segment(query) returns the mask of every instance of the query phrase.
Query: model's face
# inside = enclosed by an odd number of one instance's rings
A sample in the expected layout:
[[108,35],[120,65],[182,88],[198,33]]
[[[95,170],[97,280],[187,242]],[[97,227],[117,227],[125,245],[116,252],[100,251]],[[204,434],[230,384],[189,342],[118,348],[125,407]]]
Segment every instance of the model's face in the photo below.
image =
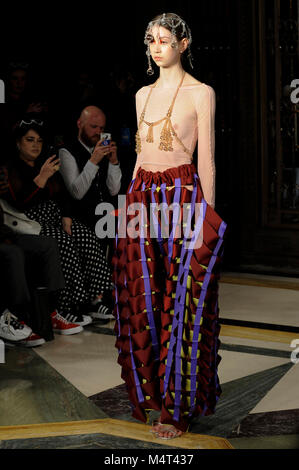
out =
[[175,47],[172,47],[171,42],[172,44],[173,39],[170,31],[163,27],[159,26],[154,26],[150,32],[149,43],[150,51],[152,58],[159,67],[163,67],[167,68],[175,64],[180,60],[181,50],[179,41],[178,43],[177,41]]
[[43,140],[34,130],[30,130],[18,141],[18,148],[20,152],[20,157],[28,163],[33,164],[37,157],[41,154],[43,144]]
[[95,117],[91,117],[83,123],[79,123],[79,136],[84,143],[89,147],[95,146],[100,139],[101,132],[104,132],[106,121],[105,117],[100,115]]

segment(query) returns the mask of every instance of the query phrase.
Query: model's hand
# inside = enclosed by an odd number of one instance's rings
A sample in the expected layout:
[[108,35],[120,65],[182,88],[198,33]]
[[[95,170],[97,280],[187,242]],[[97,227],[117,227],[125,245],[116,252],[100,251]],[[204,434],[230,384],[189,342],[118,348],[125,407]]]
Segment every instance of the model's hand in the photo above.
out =
[[72,219],[68,217],[62,217],[62,225],[63,229],[68,235],[72,235],[72,231],[71,229],[72,223]]
[[51,176],[53,176],[59,168],[60,161],[55,154],[49,158],[46,161],[41,168],[40,171],[39,175],[34,179],[34,182],[40,187],[44,187]]
[[111,142],[110,147],[109,145],[110,151],[110,152],[107,156],[111,164],[118,164],[117,149],[116,143],[115,142]]
[[96,145],[92,154],[90,158],[90,161],[95,164],[101,163],[100,162],[101,160],[111,152],[111,144],[107,146],[102,145],[104,139],[101,139]]

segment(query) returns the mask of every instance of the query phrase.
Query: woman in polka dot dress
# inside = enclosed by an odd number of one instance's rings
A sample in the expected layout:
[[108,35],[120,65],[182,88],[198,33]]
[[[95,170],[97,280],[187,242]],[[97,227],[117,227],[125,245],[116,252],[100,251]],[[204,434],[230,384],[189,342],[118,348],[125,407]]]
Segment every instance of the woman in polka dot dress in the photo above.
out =
[[[100,318],[104,316],[108,319],[113,317],[108,308],[101,303],[103,294],[111,289],[111,271],[99,241],[94,233],[80,222],[72,217],[72,201],[65,188],[59,172],[59,161],[54,154],[45,161],[42,157],[43,137],[45,133],[43,123],[35,119],[18,123],[15,130],[15,138],[17,149],[17,156],[9,163],[9,181],[10,191],[6,198],[13,206],[25,213],[27,217],[38,222],[41,226],[40,235],[53,237],[57,240],[60,252],[61,264],[65,280],[66,286],[61,292],[59,299],[59,306],[60,312],[67,320],[84,326],[92,321],[91,317],[79,313],[80,307],[85,311],[86,305],[93,305],[91,315]],[[99,316],[98,310],[102,312],[102,316]]]

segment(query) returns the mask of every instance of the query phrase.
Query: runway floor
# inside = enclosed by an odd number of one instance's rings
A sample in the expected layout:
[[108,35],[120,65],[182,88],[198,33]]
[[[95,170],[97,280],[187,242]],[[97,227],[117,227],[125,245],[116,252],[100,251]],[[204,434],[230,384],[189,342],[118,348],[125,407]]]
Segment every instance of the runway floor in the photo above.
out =
[[88,326],[79,335],[67,336],[56,335],[54,341],[32,349],[6,343],[5,350],[5,362],[0,365],[0,449],[299,449],[299,364],[299,349],[296,355],[296,339],[299,348],[299,279],[271,276],[230,273],[226,272],[222,276],[219,291],[219,299],[221,326],[221,344],[219,353],[222,358],[218,369],[222,392],[215,415],[198,419],[193,422],[189,433],[170,441],[163,441],[154,437],[149,431],[150,427],[132,418],[124,384],[120,376],[112,322],[105,325],[98,322]]

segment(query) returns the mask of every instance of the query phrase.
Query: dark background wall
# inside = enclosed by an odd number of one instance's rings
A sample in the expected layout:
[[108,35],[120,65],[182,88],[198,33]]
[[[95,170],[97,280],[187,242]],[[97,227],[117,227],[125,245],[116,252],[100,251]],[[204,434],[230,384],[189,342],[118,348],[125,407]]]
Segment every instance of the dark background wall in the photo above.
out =
[[[140,2],[134,1],[120,2],[81,2],[56,2],[22,3],[5,5],[1,13],[1,68],[13,58],[24,58],[30,62],[43,79],[53,86],[58,82],[71,76],[72,71],[82,64],[89,63],[98,74],[105,73],[117,64],[126,64],[142,79],[148,79],[145,73],[146,67],[145,47],[143,41],[146,25],[155,15],[168,11],[176,12],[183,17],[191,27],[193,38],[193,54],[197,56],[197,47],[212,45],[222,36],[222,40],[226,42],[230,40],[230,35],[235,33],[238,0],[228,0],[198,1],[184,0]],[[201,76],[207,75],[208,71],[198,62],[195,74]],[[213,62],[212,56],[209,62]]]
[[[212,86],[215,90],[217,98],[216,119],[216,163],[217,173],[216,196],[216,210],[229,225],[230,234],[225,253],[225,265],[227,269],[254,270],[263,257],[262,264],[277,272],[283,271],[284,253],[279,253],[280,243],[275,241],[277,232],[272,227],[261,232],[262,220],[261,214],[268,209],[262,206],[264,156],[261,150],[265,141],[267,130],[261,126],[261,109],[268,106],[262,92],[266,79],[272,81],[271,73],[265,76],[266,66],[263,61],[262,48],[265,39],[261,32],[271,22],[260,4],[271,6],[288,3],[278,0],[158,0],[149,2],[133,1],[121,2],[46,2],[6,5],[2,8],[0,36],[1,40],[0,79],[4,76],[7,64],[13,60],[24,60],[30,63],[35,88],[40,90],[55,103],[55,112],[59,120],[59,106],[65,104],[65,95],[69,98],[75,76],[79,70],[88,69],[104,95],[115,69],[127,69],[133,74],[136,89],[156,79],[157,73],[151,78],[146,76],[147,62],[143,40],[146,26],[155,15],[169,11],[174,12],[182,16],[190,26],[193,37],[192,49],[195,67],[192,73],[196,78]],[[290,252],[288,263],[299,269],[299,256],[294,261]],[[109,111],[118,112],[117,103],[109,106],[110,96],[107,105]],[[291,227],[286,238],[291,239],[295,231]],[[134,102],[130,107],[130,113],[135,113]],[[77,117],[75,112],[71,117],[74,123]]]

